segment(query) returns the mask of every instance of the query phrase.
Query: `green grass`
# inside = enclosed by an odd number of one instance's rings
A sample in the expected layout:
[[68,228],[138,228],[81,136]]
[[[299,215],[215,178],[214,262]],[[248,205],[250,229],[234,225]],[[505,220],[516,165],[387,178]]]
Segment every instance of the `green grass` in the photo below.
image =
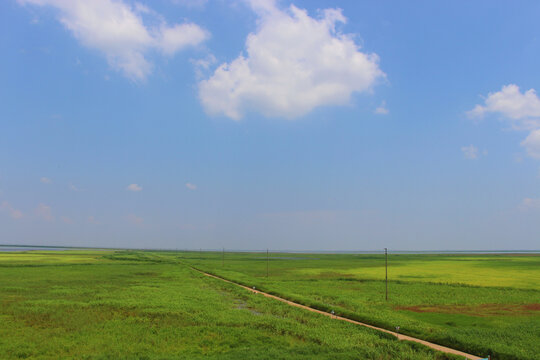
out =
[[[231,284],[204,276],[184,265],[186,256],[194,254],[118,251],[66,251],[52,252],[40,251],[19,253],[0,253],[0,359],[34,358],[39,359],[305,359],[439,359],[452,358],[415,344],[400,342],[385,334],[321,316],[248,292]],[[197,259],[199,263],[212,267],[212,261]],[[245,276],[259,277],[246,272]]]
[[324,310],[332,310],[352,318],[390,329],[400,326],[401,332],[481,356],[491,355],[495,359],[536,359],[540,353],[540,256],[487,255],[389,255],[389,302],[385,301],[384,260],[383,255],[271,254],[270,277],[266,278],[266,254],[254,253],[227,253],[222,267],[222,253],[183,253],[184,261],[196,267],[233,280]]

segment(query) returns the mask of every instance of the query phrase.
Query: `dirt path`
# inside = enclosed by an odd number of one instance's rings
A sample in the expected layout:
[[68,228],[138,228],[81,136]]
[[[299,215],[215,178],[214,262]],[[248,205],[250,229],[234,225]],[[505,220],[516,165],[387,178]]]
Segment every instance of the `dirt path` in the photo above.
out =
[[192,269],[210,277],[236,285],[254,293],[283,302],[289,305],[310,311],[339,320],[344,321],[369,328],[390,334],[400,340],[404,340],[419,343],[436,350],[439,351],[464,357],[464,358],[474,360],[481,360],[484,358],[469,354],[450,348],[412,337],[374,326],[336,315],[316,309],[273,295],[251,288],[215,275],[210,274],[195,268],[191,267]]

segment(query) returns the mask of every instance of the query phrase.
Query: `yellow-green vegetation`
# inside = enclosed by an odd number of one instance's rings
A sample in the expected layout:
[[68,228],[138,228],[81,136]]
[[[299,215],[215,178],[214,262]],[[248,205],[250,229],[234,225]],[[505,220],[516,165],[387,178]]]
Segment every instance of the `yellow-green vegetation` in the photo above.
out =
[[17,252],[0,252],[0,265],[4,267],[12,265],[15,266],[27,265],[29,266],[33,265],[40,266],[48,264],[57,265],[82,264],[90,264],[98,262],[103,262],[103,255],[106,253],[114,253],[111,251],[73,251],[39,251]]
[[[201,257],[186,253],[115,251],[64,251],[52,252],[41,251],[18,253],[0,253],[0,359],[34,358],[39,359],[343,359],[446,359],[453,358],[415,344],[400,342],[387,335],[302,310],[246,291],[234,285],[202,275],[187,266],[187,259],[212,268],[217,264],[217,254],[207,254]],[[261,261],[248,255],[245,265],[260,267]],[[251,274],[247,271],[244,275],[258,280],[260,274]]]
[[[271,254],[269,264],[265,253],[226,253],[223,266],[221,253],[192,253],[183,253],[184,261],[196,267],[223,277],[323,310],[333,310],[338,314],[393,330],[400,325],[400,332],[481,356],[492,355],[492,359],[538,359],[540,351],[540,256],[534,254],[460,255],[389,255],[389,300],[385,301],[385,264],[384,255],[348,254]],[[269,265],[269,277],[266,279],[267,265]]]

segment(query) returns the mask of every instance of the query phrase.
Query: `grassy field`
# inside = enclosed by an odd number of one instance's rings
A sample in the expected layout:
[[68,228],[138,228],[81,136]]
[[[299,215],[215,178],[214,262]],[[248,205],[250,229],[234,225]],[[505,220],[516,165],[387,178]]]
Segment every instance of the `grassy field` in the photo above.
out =
[[389,301],[385,301],[384,255],[271,254],[269,265],[269,278],[266,278],[267,264],[266,254],[256,253],[226,253],[223,266],[221,253],[183,253],[184,261],[196,267],[238,282],[270,292],[304,304],[327,310],[333,310],[348,317],[390,329],[400,326],[401,332],[481,356],[491,355],[495,359],[539,359],[540,350],[540,255],[389,255]]
[[[188,260],[213,269],[218,265],[217,254],[206,254],[203,260],[189,253],[77,251],[0,253],[0,359],[36,358],[41,359],[340,359],[453,359],[418,345],[398,341],[387,335],[304,311],[248,292],[231,284],[204,276],[185,265]],[[260,280],[260,274],[246,270],[250,265],[260,267],[263,263],[258,259],[252,260],[248,254],[234,265],[240,272],[233,271],[233,263],[227,263],[229,274]]]

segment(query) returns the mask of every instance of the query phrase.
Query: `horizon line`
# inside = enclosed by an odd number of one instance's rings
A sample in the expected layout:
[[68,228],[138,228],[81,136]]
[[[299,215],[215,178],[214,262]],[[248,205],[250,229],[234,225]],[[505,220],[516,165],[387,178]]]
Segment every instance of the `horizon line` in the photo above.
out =
[[[9,248],[7,247],[18,248],[27,248],[78,249],[107,250],[128,250],[151,251],[165,251],[188,252],[196,252],[200,251],[211,252],[227,252],[256,253],[270,251],[274,253],[285,253],[326,254],[342,254],[384,253],[384,247],[380,250],[327,250],[319,249],[315,250],[299,249],[258,249],[216,248],[148,248],[110,247],[88,246],[49,245],[15,244],[0,244],[0,247]],[[460,253],[464,254],[471,253],[477,254],[482,253],[488,253],[495,254],[500,253],[504,254],[519,253],[540,253],[540,249],[496,249],[454,250],[450,249],[422,250],[407,250],[399,249],[393,250],[387,249],[393,253],[449,253]]]

